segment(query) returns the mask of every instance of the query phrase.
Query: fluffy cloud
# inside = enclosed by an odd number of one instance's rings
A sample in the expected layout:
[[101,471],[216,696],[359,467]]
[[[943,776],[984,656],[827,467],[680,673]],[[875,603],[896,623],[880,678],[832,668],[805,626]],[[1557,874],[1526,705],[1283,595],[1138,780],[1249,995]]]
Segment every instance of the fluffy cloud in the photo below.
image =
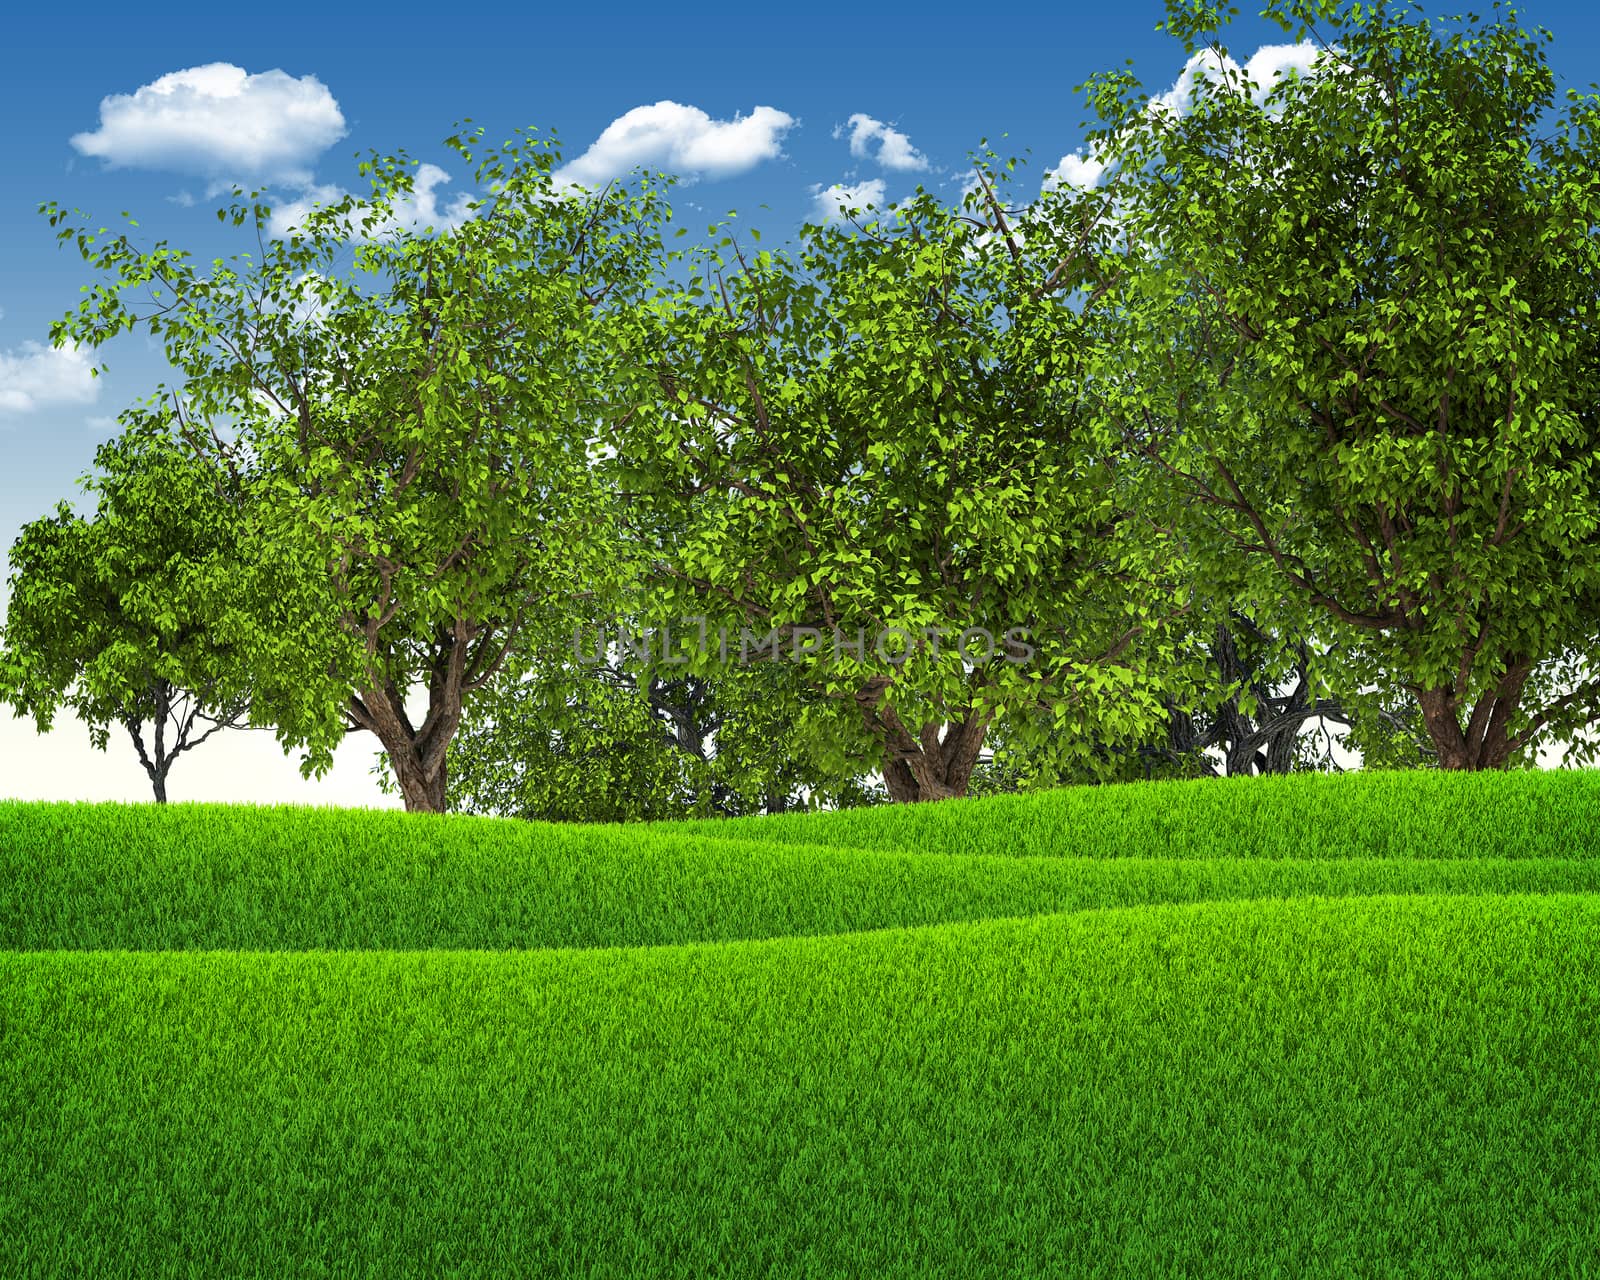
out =
[[1291,71],[1301,75],[1310,75],[1323,54],[1312,42],[1302,42],[1298,44],[1267,45],[1259,47],[1245,65],[1246,74],[1261,87],[1254,96],[1259,105],[1276,80]]
[[89,404],[97,401],[100,384],[92,375],[93,364],[88,355],[75,347],[54,348],[25,340],[17,351],[0,353],[0,414],[26,413],[57,404]]
[[[1189,58],[1170,90],[1148,100],[1148,111],[1182,116],[1193,108],[1198,85],[1203,80],[1212,85],[1220,85],[1225,71],[1231,75],[1242,71],[1253,84],[1249,97],[1258,106],[1265,106],[1266,98],[1281,78],[1292,72],[1302,75],[1312,74],[1323,51],[1310,42],[1261,46],[1242,66],[1233,58],[1219,58],[1213,49],[1205,49]],[[1101,148],[1090,146],[1086,153],[1081,150],[1065,154],[1041,187],[1044,192],[1065,185],[1086,189],[1096,186],[1109,167]]]
[[[436,188],[451,181],[447,172],[430,162],[419,165],[413,177],[413,190],[410,196],[396,199],[393,205],[393,216],[372,229],[366,237],[360,236],[360,217],[352,219],[346,228],[352,239],[367,238],[377,240],[392,236],[402,227],[423,233],[430,227],[437,231],[454,230],[474,215],[468,207],[474,197],[465,192],[441,208]],[[315,206],[335,204],[348,193],[334,184],[307,187],[298,198],[274,206],[267,229],[273,237],[284,238],[297,229]]]
[[72,136],[71,143],[83,155],[104,159],[112,167],[132,166],[197,174],[220,183],[250,179],[301,184],[311,182],[310,164],[320,153],[346,133],[345,122],[335,98],[315,76],[294,77],[276,69],[253,75],[230,63],[213,63],[169,73],[129,94],[109,95],[100,102],[100,128]]
[[1042,185],[1042,190],[1049,191],[1064,184],[1083,189],[1093,188],[1099,181],[1107,167],[1097,147],[1091,145],[1086,156],[1081,152],[1073,152],[1064,156]]
[[870,179],[852,186],[834,184],[825,189],[813,185],[814,212],[821,222],[846,222],[845,210],[852,208],[864,209],[866,205],[871,204],[881,211],[884,207],[886,185],[883,179]]
[[[1311,72],[1322,51],[1310,41],[1292,45],[1266,45],[1259,48],[1242,67],[1243,72],[1254,84],[1250,97],[1260,107],[1279,79],[1292,71],[1303,75]],[[1203,79],[1213,85],[1221,83],[1223,72],[1236,73],[1242,68],[1232,57],[1219,58],[1214,50],[1206,49],[1190,57],[1172,88],[1150,101],[1149,110],[1183,115],[1193,106],[1197,84]]]
[[723,177],[746,171],[763,161],[780,156],[783,134],[797,122],[792,116],[770,107],[758,106],[749,116],[737,116],[731,121],[716,121],[699,109],[664,100],[648,106],[636,107],[611,122],[584,154],[555,172],[558,185],[596,188],[625,175],[638,166],[656,167],[680,175]]
[[[913,148],[907,135],[865,114],[855,113],[849,117],[850,139],[849,143],[852,156],[865,159],[869,154],[869,147],[875,141],[879,144],[875,159],[884,168],[900,171],[921,171],[930,168],[927,159]],[[833,134],[835,138],[841,137],[842,129],[836,128]]]
[[274,203],[268,223],[268,233],[275,238],[284,238],[297,230],[315,207],[334,204],[348,194],[344,189],[336,185],[312,185],[303,189],[300,198]]

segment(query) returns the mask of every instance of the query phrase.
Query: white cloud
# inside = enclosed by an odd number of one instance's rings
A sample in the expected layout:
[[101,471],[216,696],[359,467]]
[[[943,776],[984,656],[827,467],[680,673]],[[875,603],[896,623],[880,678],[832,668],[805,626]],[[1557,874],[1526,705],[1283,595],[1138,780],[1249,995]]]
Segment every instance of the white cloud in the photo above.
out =
[[233,64],[218,62],[171,72],[129,94],[108,95],[100,103],[100,128],[72,136],[71,143],[83,155],[102,158],[112,167],[130,166],[198,174],[221,183],[248,179],[309,184],[313,159],[345,134],[345,122],[335,98],[315,76],[293,77],[278,68],[253,75]]
[[268,224],[268,234],[275,238],[284,238],[299,228],[315,206],[334,204],[348,194],[344,189],[336,185],[312,185],[304,188],[298,199],[284,201],[273,205]]
[[94,415],[85,419],[85,425],[89,430],[99,433],[104,433],[116,430],[118,426],[118,420],[115,416],[107,415]]
[[1214,85],[1220,81],[1224,71],[1236,72],[1240,65],[1231,57],[1219,57],[1214,49],[1206,48],[1191,56],[1187,61],[1171,89],[1150,99],[1147,108],[1152,114],[1185,115],[1193,105],[1197,87],[1202,80]]
[[1059,163],[1042,184],[1042,190],[1048,191],[1063,185],[1086,189],[1094,187],[1106,171],[1107,165],[1098,147],[1091,145],[1086,156],[1081,152],[1073,152],[1063,156]]
[[[1254,85],[1249,97],[1260,107],[1279,79],[1290,72],[1309,74],[1323,54],[1311,41],[1292,45],[1267,45],[1259,47],[1241,69]],[[1231,57],[1220,58],[1213,49],[1205,49],[1190,57],[1170,90],[1149,100],[1148,110],[1184,115],[1193,107],[1197,85],[1202,79],[1212,85],[1221,84],[1224,72],[1235,74],[1241,70],[1240,64]]]
[[681,175],[723,177],[746,171],[763,161],[780,156],[783,134],[797,122],[792,116],[770,107],[758,106],[749,116],[737,116],[731,121],[716,121],[699,109],[665,100],[632,109],[612,122],[582,156],[558,169],[554,175],[557,185],[598,188],[640,166],[655,167]]
[[1318,61],[1324,54],[1310,41],[1292,45],[1262,45],[1244,65],[1245,74],[1258,86],[1252,97],[1258,106],[1263,105],[1268,94],[1275,86],[1277,81],[1291,72],[1304,76],[1312,74]]
[[[1241,72],[1253,83],[1249,98],[1258,106],[1265,106],[1267,96],[1284,76],[1292,72],[1304,75],[1313,73],[1323,52],[1311,42],[1261,46],[1242,66],[1231,57],[1221,58],[1209,48],[1189,58],[1170,90],[1148,100],[1147,111],[1182,116],[1193,108],[1198,85],[1202,80],[1211,85],[1221,85],[1224,72],[1234,76]],[[1040,189],[1045,192],[1066,185],[1086,190],[1097,186],[1111,165],[1101,145],[1094,145],[1064,155]],[[974,178],[963,189],[964,194],[975,186]],[[1268,109],[1276,116],[1282,109],[1275,107]]]
[[[401,226],[422,233],[430,227],[437,231],[454,230],[474,215],[468,207],[475,197],[464,192],[441,208],[435,188],[451,181],[449,175],[435,164],[419,164],[413,180],[414,190],[409,196],[397,198],[392,205],[393,216],[376,226],[364,238],[360,233],[360,216],[350,219],[345,226],[350,238],[379,240],[393,236]],[[284,238],[297,229],[316,205],[333,205],[348,193],[336,185],[316,185],[305,188],[298,198],[274,206],[267,229],[273,237]]]
[[[921,171],[930,168],[927,159],[913,148],[907,135],[863,113],[855,113],[849,117],[851,155],[860,158],[868,157],[870,144],[876,140],[879,144],[875,159],[884,168],[900,171]],[[836,127],[833,137],[841,137],[842,130]]]
[[845,210],[849,208],[863,208],[870,203],[881,211],[884,207],[886,185],[883,179],[870,179],[851,186],[834,184],[825,189],[816,186],[812,187],[815,213],[822,222],[845,222]]
[[25,341],[15,352],[0,352],[0,413],[26,413],[56,404],[89,404],[97,401],[100,385],[91,372],[95,366],[86,353],[75,347],[52,348],[33,341]]

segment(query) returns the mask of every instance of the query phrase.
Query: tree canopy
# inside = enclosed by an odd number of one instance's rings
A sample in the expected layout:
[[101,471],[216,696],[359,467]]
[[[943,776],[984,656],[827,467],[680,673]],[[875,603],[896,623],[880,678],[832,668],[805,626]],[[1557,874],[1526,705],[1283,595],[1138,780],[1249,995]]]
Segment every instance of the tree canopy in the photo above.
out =
[[40,733],[50,730],[56,711],[67,705],[89,727],[92,744],[105,751],[112,724],[127,730],[158,802],[167,800],[167,778],[177,758],[225,727],[243,727],[259,690],[258,713],[271,699],[271,673],[250,671],[242,656],[257,624],[256,601],[264,588],[245,536],[244,496],[227,471],[198,462],[171,435],[167,418],[146,408],[123,413],[124,434],[101,446],[95,458],[100,473],[81,477],[81,486],[98,497],[93,519],[80,518],[67,503],[25,527],[10,551],[10,597],[4,629],[4,695],[20,714],[32,714]]
[[[516,638],[530,627],[565,628],[585,595],[604,591],[619,567],[607,535],[606,502],[588,468],[588,442],[599,422],[628,413],[613,394],[611,331],[661,262],[662,202],[649,174],[637,193],[560,191],[551,180],[555,146],[527,138],[482,153],[460,136],[448,140],[490,191],[459,227],[403,226],[395,204],[412,189],[411,162],[401,155],[364,163],[372,191],[316,210],[285,240],[264,239],[269,207],[239,192],[231,212],[235,225],[253,222],[263,257],[217,261],[208,273],[165,243],[140,251],[125,233],[107,241],[73,226],[64,210],[46,205],[52,224],[108,279],[53,328],[53,337],[95,347],[125,328],[158,336],[185,382],[171,402],[198,457],[233,458],[210,424],[234,419],[264,517],[254,535],[300,568],[293,578],[308,585],[282,608],[271,663],[297,677],[301,699],[278,707],[281,741],[306,747],[305,771],[325,771],[344,732],[367,729],[380,739],[408,808],[439,811],[445,803],[447,750],[470,700],[493,677]],[[405,691],[419,678],[428,689],[428,713],[418,726],[407,718]],[[334,274],[334,257],[348,241],[357,246],[348,279]],[[148,288],[149,307],[140,311],[130,294]]]
[[807,225],[801,262],[765,249],[747,256],[731,235],[696,258],[705,271],[688,289],[663,292],[639,340],[643,369],[666,403],[615,435],[618,482],[646,510],[661,502],[694,512],[689,533],[653,562],[660,616],[704,618],[708,633],[737,641],[748,628],[786,648],[815,649],[807,669],[837,705],[828,723],[841,750],[865,734],[876,744],[891,797],[904,800],[961,795],[995,715],[1048,703],[1058,724],[1088,716],[1110,736],[1138,731],[1156,711],[1157,665],[1173,658],[1159,624],[1185,607],[1160,578],[1161,532],[1112,504],[1113,469],[1087,449],[1079,310],[1099,284],[1085,235],[1094,225],[1090,210],[1019,238],[986,170],[961,214],[922,194],[857,232]]
[[1296,630],[1317,621],[1339,633],[1349,685],[1398,681],[1415,697],[1442,768],[1500,767],[1547,736],[1567,736],[1600,714],[1600,681],[1590,678],[1555,696],[1595,637],[1600,568],[1595,476],[1600,287],[1599,192],[1592,152],[1597,99],[1573,94],[1552,126],[1554,83],[1540,45],[1508,16],[1454,22],[1454,31],[1381,7],[1273,2],[1267,12],[1290,30],[1323,19],[1321,61],[1264,97],[1224,57],[1210,9],[1171,4],[1172,25],[1193,52],[1201,34],[1211,35],[1210,63],[1186,112],[1151,107],[1128,75],[1100,77],[1092,90],[1104,124],[1094,139],[1113,160],[1121,241],[1107,320],[1119,341],[1105,350],[1106,438],[1149,464],[1150,499],[1191,534],[1199,566],[1280,607]]
[[[285,238],[264,237],[270,209],[242,191],[219,216],[255,230],[261,252],[199,266],[186,252],[89,230],[55,204],[43,210],[102,279],[51,334],[93,348],[132,328],[159,339],[183,384],[161,392],[108,457],[107,506],[144,504],[139,526],[56,514],[18,542],[6,688],[45,723],[72,685],[89,719],[161,723],[177,688],[230,716],[244,703],[317,773],[345,732],[372,731],[409,809],[442,811],[451,798],[554,813],[553,785],[619,812],[787,805],[803,790],[853,803],[869,760],[896,801],[965,795],[986,746],[1005,749],[980,786],[1203,769],[1199,752],[1222,749],[1226,772],[1310,767],[1299,728],[1316,718],[1344,723],[1372,763],[1483,769],[1528,763],[1552,739],[1591,760],[1580,731],[1600,717],[1600,679],[1582,668],[1600,629],[1600,316],[1600,96],[1570,94],[1560,114],[1541,44],[1510,12],[1434,23],[1386,5],[1270,0],[1264,15],[1322,50],[1306,72],[1251,86],[1220,42],[1227,18],[1204,0],[1168,0],[1168,28],[1192,55],[1193,94],[1155,101],[1126,70],[1090,81],[1099,183],[1051,183],[1025,208],[1005,198],[1006,165],[985,152],[957,209],[923,191],[870,221],[802,228],[798,254],[744,246],[726,223],[694,253],[688,285],[666,280],[664,175],[596,193],[556,184],[554,142],[449,140],[487,192],[455,226],[410,227],[399,216],[414,165],[402,155],[369,160],[370,194],[314,210]],[[564,659],[575,624],[629,618],[678,650],[584,673]],[[151,497],[156,482],[205,490],[193,513]],[[220,565],[244,554],[255,586],[222,592]],[[420,681],[429,704],[413,725],[405,696]],[[209,651],[183,627],[205,616]]]

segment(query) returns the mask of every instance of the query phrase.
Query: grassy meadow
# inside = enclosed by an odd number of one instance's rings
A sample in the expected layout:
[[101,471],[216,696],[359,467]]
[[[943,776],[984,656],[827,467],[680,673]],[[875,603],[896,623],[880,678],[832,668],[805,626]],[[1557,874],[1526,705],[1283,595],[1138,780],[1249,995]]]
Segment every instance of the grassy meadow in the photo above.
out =
[[916,806],[720,821],[594,826],[287,807],[0,803],[0,1276],[10,1277],[1401,1276],[1600,1277],[1600,771],[1485,774],[1375,773],[1142,784]]

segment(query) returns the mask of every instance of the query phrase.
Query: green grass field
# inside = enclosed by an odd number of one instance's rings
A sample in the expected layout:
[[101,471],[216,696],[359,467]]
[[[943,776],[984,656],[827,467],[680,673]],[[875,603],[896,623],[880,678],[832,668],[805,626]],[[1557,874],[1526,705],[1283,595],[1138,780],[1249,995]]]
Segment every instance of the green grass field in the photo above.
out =
[[238,806],[0,805],[0,1277],[677,1276],[1600,1277],[1600,772],[1364,774],[1149,784],[879,810],[644,826],[570,827],[476,818]]

